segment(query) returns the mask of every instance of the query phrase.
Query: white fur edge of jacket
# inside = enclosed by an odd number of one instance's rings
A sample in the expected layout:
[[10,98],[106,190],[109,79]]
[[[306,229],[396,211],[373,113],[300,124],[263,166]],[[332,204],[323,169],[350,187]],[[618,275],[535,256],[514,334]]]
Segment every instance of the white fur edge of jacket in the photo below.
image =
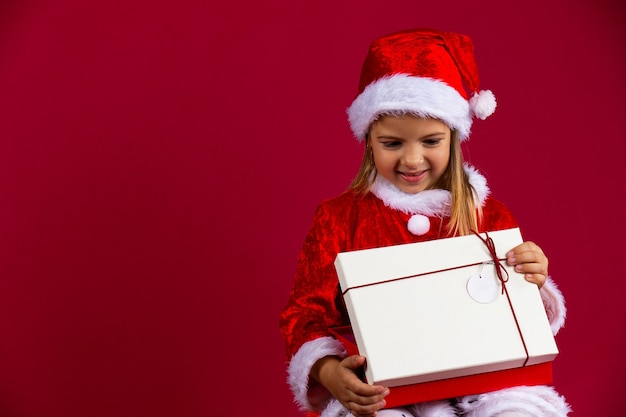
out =
[[[312,366],[321,358],[328,356],[346,357],[347,353],[341,342],[332,337],[323,337],[304,343],[292,358],[288,366],[288,384],[294,396],[294,400],[303,411],[318,411],[326,406],[331,397],[329,393],[318,384],[310,389],[309,378]],[[566,312],[564,296],[552,278],[548,277],[541,289],[540,293],[552,331],[555,336],[564,325]]]

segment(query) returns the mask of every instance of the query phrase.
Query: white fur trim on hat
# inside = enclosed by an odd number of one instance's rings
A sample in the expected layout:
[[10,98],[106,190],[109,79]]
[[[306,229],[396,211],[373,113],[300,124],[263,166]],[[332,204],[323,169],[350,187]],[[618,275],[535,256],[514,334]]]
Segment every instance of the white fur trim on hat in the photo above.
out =
[[351,128],[356,138],[360,141],[364,140],[372,123],[382,114],[413,114],[418,116],[439,119],[445,123],[451,128],[458,131],[460,140],[465,140],[469,136],[472,123],[472,115],[469,102],[459,94],[457,90],[442,81],[430,78],[412,76],[405,74],[396,74],[381,78],[367,86],[362,93],[358,95],[347,111]]
[[294,396],[294,400],[303,411],[319,410],[330,400],[331,396],[326,389],[319,384],[309,384],[309,375],[314,364],[320,359],[326,356],[334,356],[345,357],[347,353],[341,342],[332,337],[323,337],[304,343],[292,358],[288,366],[288,383]]
[[563,326],[566,318],[566,309],[564,296],[551,277],[548,277],[546,281],[539,291],[548,317],[553,334],[556,335]]

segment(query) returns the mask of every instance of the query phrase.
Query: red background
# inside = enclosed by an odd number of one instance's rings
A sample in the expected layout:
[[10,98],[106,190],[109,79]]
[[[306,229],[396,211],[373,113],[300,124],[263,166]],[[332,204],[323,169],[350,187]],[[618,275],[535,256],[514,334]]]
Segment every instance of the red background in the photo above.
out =
[[557,339],[562,352],[555,362],[555,386],[572,403],[575,417],[620,415],[626,370],[623,298],[626,288],[622,264],[624,175],[625,15],[620,1],[451,1],[447,2],[297,1],[236,2],[115,0],[105,2],[4,0],[0,5],[0,416],[295,416],[299,415],[286,385],[282,338],[278,330],[278,315],[287,298],[297,255],[317,202],[342,191],[356,171],[362,150],[351,137],[344,112],[355,94],[360,66],[370,41],[383,33],[422,25],[466,33],[474,38],[483,87],[494,90],[500,107],[486,122],[476,122],[466,157],[487,175],[493,192],[517,214],[526,238],[538,242],[550,257],[551,272],[568,299],[569,320]]

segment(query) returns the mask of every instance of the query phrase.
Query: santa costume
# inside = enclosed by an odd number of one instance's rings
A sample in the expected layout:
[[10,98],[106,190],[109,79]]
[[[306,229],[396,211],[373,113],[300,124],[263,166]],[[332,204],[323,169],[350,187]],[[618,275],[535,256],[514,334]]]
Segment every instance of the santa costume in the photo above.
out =
[[[371,188],[365,195],[349,190],[338,196],[324,201],[319,205],[299,256],[293,287],[287,304],[281,313],[280,326],[286,341],[288,363],[288,383],[300,408],[311,416],[342,417],[350,414],[323,386],[309,377],[312,366],[320,359],[327,356],[347,357],[347,353],[343,345],[331,335],[329,329],[350,324],[343,301],[334,264],[336,255],[342,252],[425,241],[447,237],[451,203],[451,192],[440,189],[431,189],[412,194],[405,193],[381,177],[374,174]],[[370,125],[382,114],[408,114],[439,119],[457,132],[461,141],[468,140],[473,117],[484,119],[495,111],[495,99],[491,91],[479,91],[479,82],[471,40],[463,35],[426,29],[397,32],[372,42],[363,67],[358,95],[348,110],[349,121],[356,138],[361,141],[365,140]],[[428,403],[410,404],[400,409],[379,411],[379,416],[456,417],[565,417],[571,409],[565,400],[551,386],[520,386],[482,394]],[[464,168],[475,191],[475,202],[482,207],[483,216],[479,224],[479,232],[501,230],[519,226],[512,213],[500,202],[491,196],[485,177],[466,163]],[[564,324],[566,312],[563,295],[549,276],[539,291],[554,335]],[[464,85],[474,94],[469,98]]]

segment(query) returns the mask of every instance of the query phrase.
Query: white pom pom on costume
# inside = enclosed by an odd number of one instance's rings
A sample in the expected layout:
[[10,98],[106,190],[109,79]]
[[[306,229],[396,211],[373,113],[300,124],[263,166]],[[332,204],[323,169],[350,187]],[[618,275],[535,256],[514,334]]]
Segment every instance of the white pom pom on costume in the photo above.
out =
[[415,214],[409,219],[407,227],[410,232],[415,235],[420,236],[425,234],[429,231],[430,227],[430,222],[428,217],[420,214]]
[[497,104],[494,94],[489,90],[482,90],[473,95],[470,100],[470,106],[475,116],[480,119],[484,120],[495,112]]

